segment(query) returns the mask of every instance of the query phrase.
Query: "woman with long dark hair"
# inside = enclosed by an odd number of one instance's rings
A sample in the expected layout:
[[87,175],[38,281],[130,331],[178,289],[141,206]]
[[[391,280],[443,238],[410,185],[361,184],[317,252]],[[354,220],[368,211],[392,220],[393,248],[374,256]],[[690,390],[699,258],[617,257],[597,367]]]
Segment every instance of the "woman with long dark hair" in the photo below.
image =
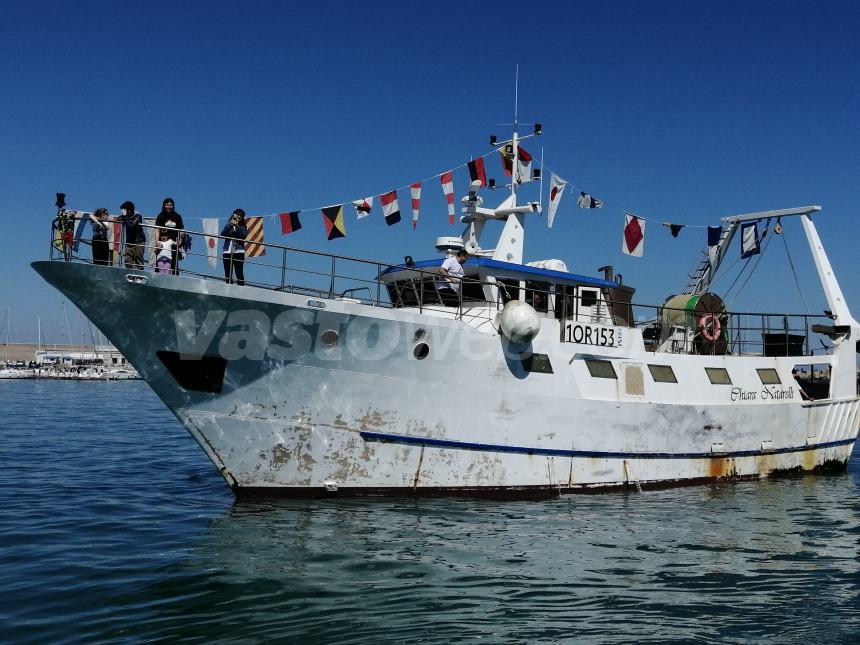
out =
[[171,273],[178,274],[179,249],[183,245],[185,234],[181,232],[185,229],[181,215],[175,211],[175,203],[172,198],[168,197],[163,200],[162,209],[156,219],[155,224],[158,228],[156,238],[159,238],[162,230],[166,231],[169,239],[174,241],[172,252],[172,262]]
[[245,285],[244,273],[245,241],[247,234],[247,227],[245,221],[245,211],[238,207],[233,213],[230,219],[221,232],[223,239],[222,254],[226,281],[232,284],[234,272],[236,278],[235,282],[239,285]]

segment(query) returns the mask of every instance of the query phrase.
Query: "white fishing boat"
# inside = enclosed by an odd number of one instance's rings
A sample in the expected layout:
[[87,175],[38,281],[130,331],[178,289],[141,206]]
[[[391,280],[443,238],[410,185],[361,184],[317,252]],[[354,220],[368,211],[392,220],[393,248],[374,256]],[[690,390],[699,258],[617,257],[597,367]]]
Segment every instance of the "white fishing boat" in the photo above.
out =
[[[860,326],[850,312],[816,229],[818,205],[723,217],[719,242],[707,251],[685,290],[650,308],[633,304],[634,290],[607,270],[598,278],[571,273],[561,262],[524,264],[525,229],[541,205],[517,202],[517,181],[495,207],[487,207],[476,184],[462,202],[463,236],[436,240],[436,248],[447,255],[465,248],[470,254],[462,287],[441,277],[438,259],[392,265],[267,244],[268,265],[259,264],[258,282],[241,286],[201,273],[164,274],[60,259],[32,263],[34,268],[100,328],[190,432],[237,495],[549,495],[616,488],[679,485],[846,468],[860,424],[855,365]],[[801,225],[831,312],[828,316],[732,313],[709,287],[737,230],[747,222],[778,221],[780,226]],[[485,243],[485,224],[499,221],[503,231],[494,245]],[[506,144],[517,168],[518,134]],[[813,353],[810,338],[826,340],[826,351]]]

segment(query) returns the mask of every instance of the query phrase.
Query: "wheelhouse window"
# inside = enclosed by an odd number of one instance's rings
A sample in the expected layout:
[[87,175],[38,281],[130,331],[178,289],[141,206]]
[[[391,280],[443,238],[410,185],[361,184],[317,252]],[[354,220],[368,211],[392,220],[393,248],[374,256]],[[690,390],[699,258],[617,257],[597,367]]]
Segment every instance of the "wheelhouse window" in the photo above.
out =
[[582,307],[592,307],[596,305],[598,301],[598,291],[590,289],[584,289],[580,288],[580,303]]
[[463,280],[462,288],[463,302],[482,302],[486,301],[486,298],[483,285],[477,275],[470,276],[466,276]]
[[592,359],[585,359],[585,363],[591,376],[597,378],[617,379],[617,375],[611,361]]
[[[390,301],[395,308],[434,305],[444,305],[439,285],[440,276],[426,274],[420,277],[391,282],[387,285]],[[462,298],[464,303],[486,301],[484,290],[479,278],[474,275],[464,277],[462,284]]]
[[559,319],[570,319],[574,317],[575,311],[575,306],[574,297],[575,287],[571,286],[564,286],[556,285],[555,310],[555,317]]
[[543,282],[526,282],[526,302],[532,306],[537,312],[548,312],[549,293],[551,288],[550,284]]
[[507,279],[497,279],[496,281],[499,287],[499,290],[501,301],[504,304],[512,300],[518,300],[520,294],[519,281]]
[[711,383],[721,385],[732,385],[732,382],[726,369],[722,368],[705,368],[706,373]]
[[663,365],[647,364],[652,377],[655,382],[672,383],[676,383],[678,382],[672,367],[668,365]]

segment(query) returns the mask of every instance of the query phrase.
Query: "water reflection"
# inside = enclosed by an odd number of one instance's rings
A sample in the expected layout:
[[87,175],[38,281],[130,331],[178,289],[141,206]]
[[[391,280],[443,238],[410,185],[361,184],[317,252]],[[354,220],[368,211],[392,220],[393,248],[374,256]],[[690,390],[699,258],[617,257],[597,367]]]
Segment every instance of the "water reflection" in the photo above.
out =
[[[330,639],[371,640],[383,634],[397,640],[580,638],[604,639],[610,619],[613,637],[663,640],[677,637],[715,640],[762,637],[811,638],[823,623],[836,634],[852,634],[860,625],[858,598],[860,511],[854,478],[835,476],[631,494],[573,497],[547,502],[492,503],[472,500],[347,500],[303,502],[239,501],[212,522],[208,536],[194,551],[185,569],[208,572],[207,582],[253,591],[254,603],[242,597],[243,623],[279,637],[313,634]],[[830,618],[838,607],[839,619]]]

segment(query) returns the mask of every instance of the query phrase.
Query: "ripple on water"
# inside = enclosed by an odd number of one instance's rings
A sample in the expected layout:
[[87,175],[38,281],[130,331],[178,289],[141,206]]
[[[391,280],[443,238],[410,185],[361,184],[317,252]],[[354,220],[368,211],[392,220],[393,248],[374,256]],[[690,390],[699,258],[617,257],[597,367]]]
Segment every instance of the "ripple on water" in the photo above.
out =
[[854,456],[848,474],[625,494],[579,496],[544,502],[492,502],[468,500],[417,500],[235,501],[193,440],[142,383],[49,383],[34,381],[0,385],[3,449],[0,453],[0,569],[7,599],[0,611],[0,638],[20,642],[183,640],[301,640],[305,642],[456,641],[526,642],[634,640],[645,642],[689,641],[719,643],[758,640],[851,642],[860,629],[860,464]]

